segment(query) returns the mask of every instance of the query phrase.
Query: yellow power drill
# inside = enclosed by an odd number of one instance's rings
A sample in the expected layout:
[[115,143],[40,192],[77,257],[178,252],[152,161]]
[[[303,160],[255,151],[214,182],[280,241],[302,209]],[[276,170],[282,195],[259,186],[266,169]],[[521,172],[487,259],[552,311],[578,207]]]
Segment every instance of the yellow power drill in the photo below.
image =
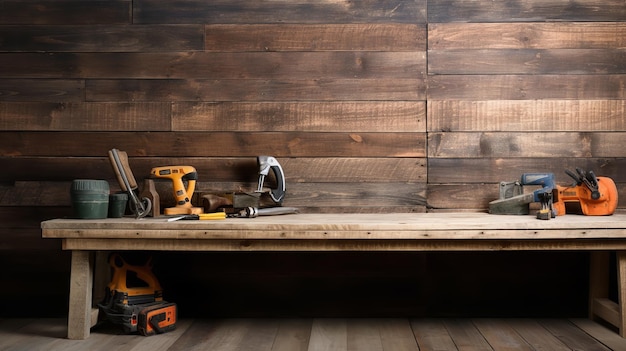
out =
[[[151,170],[151,177],[155,178],[170,179],[173,184],[173,191],[177,206],[164,209],[164,215],[170,215],[197,214],[203,213],[203,209],[199,207],[192,207],[191,200],[194,192],[197,179],[198,179],[196,169],[192,166],[164,166],[160,167],[156,167]],[[184,184],[185,180],[188,183],[186,188]]]

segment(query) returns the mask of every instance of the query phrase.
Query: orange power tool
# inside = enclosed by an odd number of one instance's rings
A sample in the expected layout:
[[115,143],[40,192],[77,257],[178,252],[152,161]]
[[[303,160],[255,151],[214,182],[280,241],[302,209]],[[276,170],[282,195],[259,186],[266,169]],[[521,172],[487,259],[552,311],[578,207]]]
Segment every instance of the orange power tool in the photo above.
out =
[[[151,170],[151,177],[155,178],[170,179],[173,184],[173,191],[177,206],[164,209],[164,214],[169,215],[198,214],[202,213],[203,209],[199,207],[193,207],[191,201],[195,188],[196,182],[198,178],[196,170],[193,166],[164,166],[160,167],[156,167]],[[188,182],[186,188],[185,186],[184,181]]]
[[575,180],[576,183],[571,186],[557,186],[553,193],[554,199],[553,205],[558,215],[562,215],[573,212],[585,215],[596,216],[610,215],[614,213],[618,203],[618,193],[617,188],[613,180],[607,177],[596,176],[593,171],[586,172],[578,168],[575,173],[566,169],[565,173]]
[[114,324],[121,326],[126,333],[139,333],[146,336],[174,330],[176,326],[177,314],[177,304],[163,300],[163,294],[162,289],[156,277],[151,270],[151,261],[142,266],[137,266],[126,263],[120,255],[115,254],[110,257],[110,264],[114,271],[111,282],[107,285],[105,299],[98,305],[106,319]]

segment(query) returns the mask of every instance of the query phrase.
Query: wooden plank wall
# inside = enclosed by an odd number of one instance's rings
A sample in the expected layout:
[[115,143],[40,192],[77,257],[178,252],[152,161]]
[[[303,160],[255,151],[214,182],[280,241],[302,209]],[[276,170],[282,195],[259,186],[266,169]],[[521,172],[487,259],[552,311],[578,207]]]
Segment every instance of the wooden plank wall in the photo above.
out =
[[620,195],[626,196],[625,175],[626,105],[626,5],[620,1],[593,1],[573,4],[568,1],[539,1],[529,0],[494,2],[490,1],[430,0],[428,4],[428,87],[427,94],[428,154],[428,204],[434,208],[485,208],[491,200],[498,197],[496,182],[517,180],[524,172],[553,172],[558,182],[564,184],[572,182],[563,170],[580,168],[613,178],[618,184]]
[[[31,311],[64,312],[69,256],[60,250],[60,242],[40,239],[39,221],[71,214],[69,188],[72,178],[107,178],[115,190],[117,185],[106,155],[111,147],[127,151],[136,177],[147,175],[151,167],[172,164],[191,164],[199,170],[199,192],[219,192],[251,189],[256,185],[256,155],[267,154],[278,157],[287,177],[286,206],[297,206],[304,212],[413,212],[484,209],[497,195],[498,181],[518,179],[523,172],[553,171],[559,181],[568,181],[562,170],[579,166],[616,179],[621,195],[626,196],[625,153],[626,101],[626,5],[620,0],[595,0],[576,5],[564,0],[465,1],[461,0],[267,1],[64,0],[0,1],[0,156],[4,171],[0,175],[0,265],[17,268],[3,275],[2,284],[16,289],[0,292],[3,311],[20,312],[11,301],[30,302]],[[171,185],[159,182],[159,190],[167,194]],[[407,266],[402,277],[416,278]],[[425,261],[421,257],[407,259],[412,264]],[[570,279],[561,286],[581,283]],[[351,261],[351,256],[333,259]],[[400,259],[394,269],[404,267]]]

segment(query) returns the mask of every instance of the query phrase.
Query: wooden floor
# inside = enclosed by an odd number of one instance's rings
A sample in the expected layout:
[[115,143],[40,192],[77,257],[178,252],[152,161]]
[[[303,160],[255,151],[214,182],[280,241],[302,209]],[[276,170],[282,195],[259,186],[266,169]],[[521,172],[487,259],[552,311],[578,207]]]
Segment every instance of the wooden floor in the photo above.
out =
[[473,350],[548,350],[552,351],[565,350],[626,350],[626,341],[613,332],[598,324],[585,319],[407,319],[333,319],[184,319],[179,321],[177,329],[165,334],[147,337],[136,335],[122,335],[116,327],[107,324],[95,326],[89,339],[80,341],[66,339],[66,321],[62,319],[0,319],[0,350],[57,350],[61,351],[82,350],[104,351],[119,350],[147,351],[168,350],[283,350],[287,351],[308,350],[356,350],[360,351],[377,350]]

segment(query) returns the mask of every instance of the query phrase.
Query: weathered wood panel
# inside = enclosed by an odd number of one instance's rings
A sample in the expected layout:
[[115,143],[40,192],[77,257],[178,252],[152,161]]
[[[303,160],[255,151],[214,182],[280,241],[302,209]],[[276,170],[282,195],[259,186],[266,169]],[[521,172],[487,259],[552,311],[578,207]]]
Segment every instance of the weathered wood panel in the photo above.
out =
[[474,183],[492,183],[496,184],[504,180],[516,180],[524,173],[538,173],[551,172],[555,174],[557,182],[571,182],[571,178],[564,173],[565,169],[573,170],[577,167],[586,170],[593,170],[599,176],[609,176],[617,183],[626,183],[626,176],[623,171],[626,167],[626,158],[559,158],[557,163],[554,158],[549,158],[428,158],[428,184],[468,184],[468,187],[474,186]]
[[[391,212],[395,209],[402,211],[424,212],[426,201],[426,183],[360,182],[316,182],[312,181],[304,183],[295,182],[288,185],[288,195],[285,199],[284,205],[297,207],[304,212],[321,212],[335,212],[340,209],[353,208],[346,212],[380,212],[384,208]],[[50,206],[65,207],[71,215],[70,181],[62,182],[18,182],[13,186],[0,186],[0,206],[24,207],[41,206]],[[197,184],[197,193],[212,193],[216,194],[255,189],[257,182],[241,183],[223,182],[215,183],[202,181]],[[173,206],[172,185],[169,180],[156,181],[157,189],[161,195],[161,207]],[[112,179],[110,183],[112,189],[119,189]],[[192,202],[200,207],[198,200],[194,198]],[[205,175],[207,179],[211,175]]]
[[475,49],[470,50],[435,50],[429,51],[428,74],[621,74],[626,73],[626,49],[502,49],[498,50],[492,49]]
[[[70,102],[78,103],[84,101],[85,89],[83,80],[47,79],[0,79],[0,101],[7,102],[29,102],[29,101],[65,103]],[[5,118],[4,113],[1,113],[0,118]]]
[[95,1],[75,1],[71,0],[51,1],[44,0],[40,1],[30,1],[11,0],[2,2],[2,11],[0,11],[0,24],[65,25],[131,24],[131,0]]
[[[329,158],[319,157],[308,157],[306,158],[279,158],[288,184],[313,182],[318,183],[369,183],[376,182],[387,183],[391,182],[426,183],[426,158],[403,158],[371,157],[364,158],[344,157]],[[15,183],[19,181],[63,181],[68,182],[74,179],[108,179],[112,189],[117,182],[109,160],[105,154],[98,157],[67,157],[60,160],[56,157],[11,157],[0,159],[3,168],[13,171],[0,173],[0,182],[6,183],[6,191],[21,184],[27,187],[47,187],[48,185]],[[138,181],[148,176],[153,167],[166,165],[187,164],[196,167],[201,182],[224,183],[221,187],[237,187],[239,182],[255,183],[258,179],[258,167],[255,156],[249,157],[129,157],[129,165]],[[69,183],[64,186],[69,189]],[[226,185],[231,182],[236,185]]]
[[428,27],[428,46],[430,50],[461,49],[541,49],[545,48],[558,49],[626,49],[626,23],[620,22],[562,22],[556,23],[530,22],[528,23],[431,23]]
[[312,2],[304,0],[295,1],[285,0],[272,1],[264,0],[252,2],[244,1],[221,0],[208,2],[201,0],[176,1],[144,0],[133,1],[133,23],[235,23],[239,24],[258,23],[354,23],[358,22],[375,23],[424,23],[426,19],[426,0],[395,0],[382,2],[374,0],[366,0],[355,2]]
[[485,101],[477,99],[476,101],[462,100],[429,100],[428,105],[428,131],[534,131],[538,132],[563,131],[597,132],[626,131],[626,100],[489,100]]
[[[0,27],[0,52],[142,52],[159,52],[200,50],[204,49],[204,25],[146,25],[142,26],[116,25],[50,25],[44,26],[10,25]],[[74,9],[79,2],[74,2],[68,10]],[[90,1],[82,3],[95,4]],[[49,1],[49,5],[56,2]],[[115,3],[113,0],[107,3]]]
[[6,53],[0,54],[0,78],[169,78],[249,79],[292,79],[296,77],[303,79],[341,78],[345,79],[364,78],[417,78],[425,74],[425,52],[279,52],[216,53],[199,51],[189,52],[143,53]]
[[86,101],[223,101],[333,101],[342,100],[347,101],[426,100],[426,81],[423,77],[409,78],[377,78],[373,79],[349,78],[327,78],[299,79],[295,77],[282,79],[217,79],[152,79],[86,80]]
[[537,22],[554,20],[567,21],[620,21],[626,18],[626,7],[622,0],[594,0],[573,3],[568,0],[513,0],[498,2],[487,0],[468,1],[460,0],[428,0],[428,22],[500,22],[533,21]]
[[513,75],[509,74],[497,75],[475,75],[440,75],[428,77],[427,100],[536,100],[559,99],[580,100],[601,99],[626,99],[626,75],[618,74],[580,75],[560,75],[556,74],[538,75]]
[[623,147],[626,143],[626,133],[555,132],[527,133],[499,132],[476,132],[472,133],[428,133],[428,156],[440,158],[513,158],[517,157],[540,158],[548,158],[603,157],[610,158],[623,156]]
[[188,157],[201,156],[214,157],[255,156],[265,154],[279,157],[424,157],[426,153],[426,133],[402,133],[318,132],[185,132],[118,132],[114,133],[80,132],[0,132],[0,156],[16,156],[20,155],[70,157],[106,155],[109,149],[116,148],[128,151],[130,155],[172,157]]
[[171,104],[166,102],[112,103],[34,102],[9,102],[0,104],[0,129],[4,131],[121,131],[171,131]]
[[425,102],[388,102],[336,102],[320,103],[316,102],[306,103],[302,102],[276,103],[177,103],[173,105],[172,131],[276,131],[336,132],[340,131],[361,132],[426,132]]
[[427,37],[425,24],[391,24],[387,23],[377,24],[360,24],[296,24],[264,25],[260,24],[228,25],[206,25],[205,50],[214,52],[249,51],[355,51],[422,51],[426,50]]

